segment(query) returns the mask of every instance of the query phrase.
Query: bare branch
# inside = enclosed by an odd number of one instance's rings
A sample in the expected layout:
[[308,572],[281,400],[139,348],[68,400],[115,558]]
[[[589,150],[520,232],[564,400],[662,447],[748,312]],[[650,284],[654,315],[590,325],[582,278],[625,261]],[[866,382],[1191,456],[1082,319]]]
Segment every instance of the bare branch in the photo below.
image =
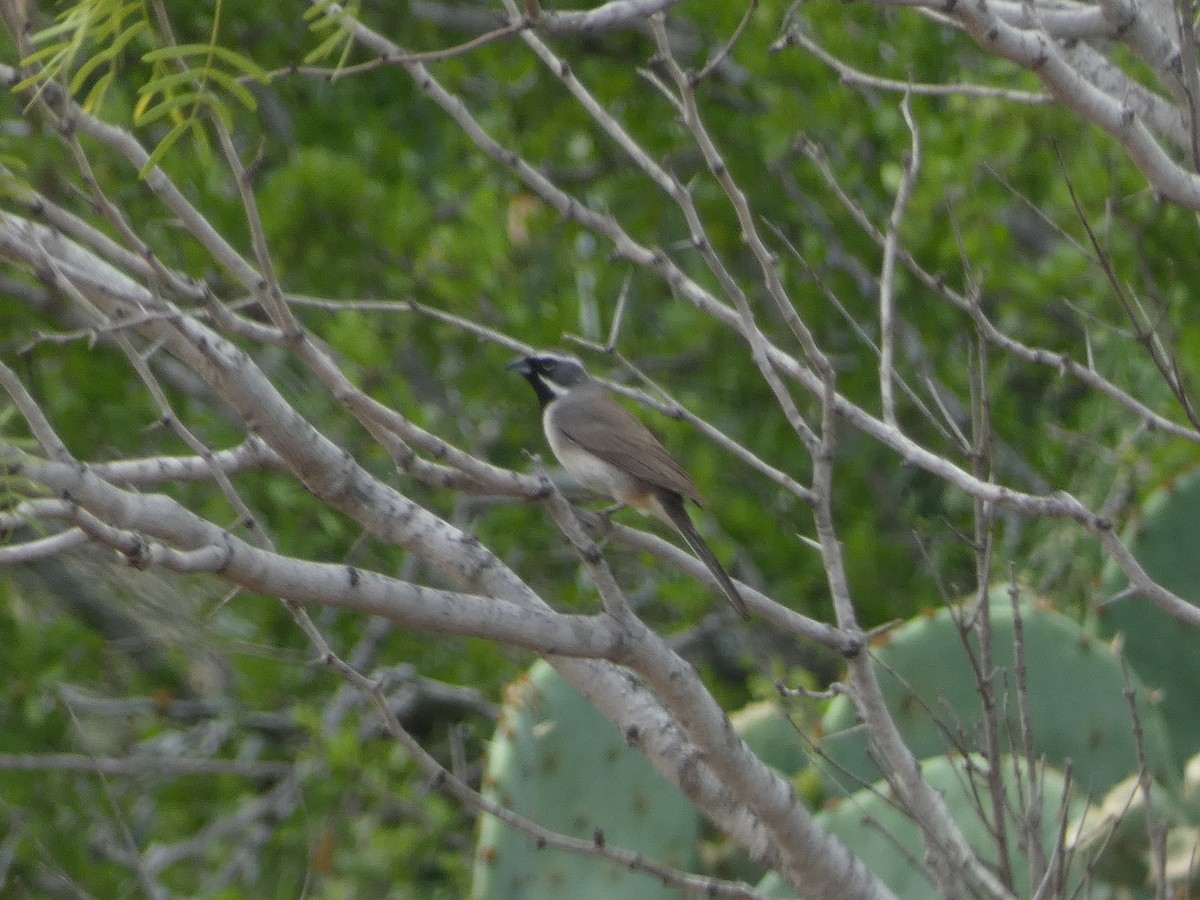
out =
[[888,223],[884,245],[883,266],[880,278],[880,360],[879,364],[882,417],[886,425],[898,427],[893,384],[895,367],[896,318],[895,307],[895,269],[900,227],[919,173],[921,160],[920,134],[912,118],[909,93],[905,95],[901,103],[901,110],[911,135],[911,147],[902,164],[903,175]]
[[1000,99],[1010,102],[1029,105],[1044,105],[1053,101],[1048,95],[983,85],[963,84],[930,84],[884,78],[861,71],[849,65],[826,50],[796,26],[791,26],[771,48],[774,53],[795,45],[802,47],[836,71],[843,82],[850,86],[890,91],[907,95],[924,96],[957,96]]
[[291,763],[266,761],[144,756],[120,758],[100,758],[81,754],[51,753],[47,754],[0,754],[0,771],[21,771],[34,772],[67,771],[133,778],[149,778],[162,777],[177,778],[212,775],[231,775],[237,777],[256,779],[276,779],[286,775],[294,769]]

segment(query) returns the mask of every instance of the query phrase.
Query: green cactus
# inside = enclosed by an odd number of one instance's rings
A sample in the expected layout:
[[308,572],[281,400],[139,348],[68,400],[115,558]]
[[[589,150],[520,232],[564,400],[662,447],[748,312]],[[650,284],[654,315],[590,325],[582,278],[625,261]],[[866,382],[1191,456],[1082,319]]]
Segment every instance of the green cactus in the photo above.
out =
[[1200,753],[1189,759],[1184,768],[1183,783],[1180,802],[1184,806],[1188,820],[1195,824],[1200,825]]
[[[1124,653],[1147,687],[1163,692],[1162,707],[1179,767],[1200,749],[1200,717],[1197,713],[1197,699],[1200,695],[1200,630],[1184,624],[1147,602],[1131,597],[1100,608],[1096,618],[1096,630],[1107,636],[1124,634]],[[1197,551],[1197,536],[1200,532],[1200,469],[1178,483],[1160,489],[1145,504],[1141,518],[1125,536],[1126,542],[1137,560],[1153,579],[1183,598],[1200,605],[1200,555]],[[1111,599],[1129,586],[1125,576],[1110,559],[1102,572],[1100,598]]]
[[[1169,834],[1182,835],[1188,832],[1186,812],[1177,802],[1177,797],[1154,782],[1150,783],[1150,803],[1137,775],[1133,775],[1121,782],[1085,810],[1076,820],[1069,822],[1064,832],[1070,851],[1090,858],[1099,854],[1093,869],[1098,876],[1129,891],[1140,892],[1139,896],[1154,896],[1154,891],[1146,891],[1146,886],[1153,883],[1155,869],[1149,847],[1150,825],[1156,829],[1166,826]],[[1167,881],[1180,882],[1186,876],[1187,866],[1168,865]],[[1172,889],[1168,896],[1182,896],[1182,892]],[[1176,853],[1186,848],[1176,847]]]
[[[1121,666],[1112,648],[1040,601],[1021,604],[1030,714],[1037,752],[1058,767],[1071,760],[1076,783],[1096,797],[1137,769],[1136,749]],[[914,619],[887,635],[886,643],[874,648],[877,675],[889,707],[904,738],[918,758],[939,755],[952,747],[948,733],[966,744],[958,749],[981,751],[982,706],[974,674],[949,609]],[[854,707],[845,696],[834,699],[823,720],[821,748],[830,760],[826,777],[852,790],[881,776],[869,757],[866,734],[857,728]],[[997,706],[1008,719],[1000,727],[1004,753],[1016,750],[1010,743],[1021,739],[1014,676],[1013,613],[1004,588],[991,590],[994,681]],[[1137,687],[1138,707],[1152,776],[1167,786],[1177,782],[1169,741],[1160,711],[1148,701],[1146,690]],[[956,608],[959,616],[972,607],[968,604]]]
[[[1146,791],[1137,775],[1131,775],[1089,806],[1080,817],[1069,823],[1064,833],[1067,837],[1068,851],[1090,857],[1101,851],[1093,869],[1097,876],[1122,889],[1124,897],[1151,900],[1158,895],[1154,885],[1162,871],[1168,897],[1192,896],[1200,876],[1197,861],[1200,857],[1200,759],[1197,754],[1185,766],[1181,790],[1169,790],[1154,782],[1149,782],[1149,801]],[[1149,834],[1165,833],[1163,864],[1161,870],[1150,849]]]
[[801,736],[796,726],[775,701],[761,701],[748,705],[730,716],[734,728],[757,756],[785,776],[796,776],[809,765],[806,740]]
[[[524,678],[512,685],[490,750],[484,780],[485,796],[549,829],[592,841],[601,835],[607,845],[633,850],[646,857],[688,870],[697,866],[699,819],[696,809],[639,754],[628,748],[620,733],[546,663],[538,661]],[[527,836],[485,814],[482,818],[471,892],[474,899],[521,898],[675,898],[680,894],[654,878],[607,861],[556,850],[536,848]]]
[[[842,800],[837,806],[819,813],[816,819],[822,828],[841,839],[847,847],[899,896],[908,900],[936,900],[940,897],[919,865],[925,854],[918,831],[900,809],[889,787],[882,782]],[[998,858],[995,839],[988,823],[992,816],[989,790],[983,779],[984,761],[973,756],[970,768],[962,758],[935,757],[922,762],[922,773],[927,783],[942,794],[952,817],[981,859],[993,866]],[[1021,809],[1022,798],[1029,797],[1027,784],[1018,787],[1017,771],[1024,783],[1026,767],[1007,758],[1002,761],[1002,776],[1005,787],[1010,860],[1016,896],[1031,897],[1028,854],[1018,846],[1019,820],[1014,811]],[[1064,797],[1066,786],[1060,771],[1046,768],[1042,775],[1042,845],[1048,859],[1052,854],[1064,799],[1070,815],[1080,815],[1087,802],[1079,796]],[[796,893],[772,873],[757,886],[769,897],[790,898]],[[1082,894],[1096,899],[1109,896],[1109,889],[1093,884],[1091,893]],[[1076,885],[1082,876],[1076,873],[1069,881]]]

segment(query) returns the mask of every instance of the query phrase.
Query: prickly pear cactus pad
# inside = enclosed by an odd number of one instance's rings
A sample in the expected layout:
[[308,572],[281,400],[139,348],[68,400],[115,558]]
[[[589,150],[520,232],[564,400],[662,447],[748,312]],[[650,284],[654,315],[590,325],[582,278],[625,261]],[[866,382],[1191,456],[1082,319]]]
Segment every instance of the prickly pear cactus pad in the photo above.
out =
[[[1163,693],[1162,707],[1179,766],[1200,750],[1200,630],[1188,626],[1149,603],[1132,597],[1101,607],[1096,616],[1096,629],[1105,636],[1123,633],[1126,657],[1147,686]],[[1141,519],[1124,535],[1130,550],[1152,578],[1181,597],[1200,605],[1200,469],[1178,483],[1160,489],[1145,504]],[[1117,595],[1129,584],[1116,565],[1109,562],[1103,572],[1099,594],[1101,602]]]
[[[1178,794],[1154,783],[1144,786],[1137,775],[1132,775],[1090,804],[1081,817],[1069,822],[1064,832],[1066,847],[1070,852],[1091,857],[1100,854],[1092,868],[1097,876],[1117,886],[1123,886],[1134,896],[1154,896],[1155,891],[1145,889],[1156,880],[1157,868],[1149,841],[1150,835],[1161,828],[1178,835],[1188,830],[1187,810],[1177,803]],[[1172,866],[1167,864],[1166,881],[1187,881],[1194,872],[1194,865],[1182,872],[1171,872]],[[1174,884],[1165,896],[1174,897],[1190,896],[1179,889],[1184,885]],[[1145,794],[1148,786],[1150,799]]]
[[[1137,769],[1136,747],[1121,667],[1112,647],[1040,601],[1025,601],[1021,604],[1027,674],[1029,708],[1036,751],[1055,767],[1071,760],[1076,784],[1096,797]],[[976,678],[950,610],[915,618],[889,634],[881,644],[872,647],[877,675],[889,707],[906,742],[918,758],[940,755],[959,743],[969,752],[982,750],[982,709]],[[868,754],[866,735],[857,725],[853,704],[843,695],[832,703],[823,720],[822,748],[831,760],[826,776],[846,792],[876,781],[881,776]],[[1021,741],[1014,671],[1013,612],[1003,588],[992,589],[992,648],[996,705],[1008,721],[1000,724],[1001,752],[1019,751]],[[1178,781],[1162,715],[1134,678],[1147,753],[1153,776],[1166,786]],[[972,602],[957,607],[958,616],[974,607]],[[972,646],[978,650],[978,635],[971,633]]]
[[[512,685],[490,751],[483,784],[485,796],[550,829],[591,841],[602,832],[604,842],[693,872],[697,866],[699,817],[694,807],[641,756],[627,747],[622,735],[546,663],[538,661],[525,677]],[[481,819],[471,896],[479,900],[501,898],[529,900],[568,898],[650,899],[680,897],[680,893],[651,877],[608,862],[550,849],[537,849],[528,837],[486,814]]]
[[795,725],[777,703],[770,701],[759,701],[731,714],[730,719],[735,729],[757,756],[769,765],[785,775],[792,776],[803,770],[809,763],[805,742]]
[[[903,900],[938,900],[939,896],[918,863],[925,856],[919,833],[897,805],[887,784],[881,783],[846,798],[816,817],[819,824],[843,842]],[[990,796],[982,775],[984,763],[976,757],[970,770],[963,759],[935,758],[922,761],[922,772],[927,782],[942,794],[955,822],[982,859],[993,865],[997,859],[996,843],[988,823],[992,816]],[[1003,779],[1008,800],[1009,854],[1016,896],[1031,897],[1027,855],[1016,845],[1020,826],[1014,813],[1028,794],[1028,787],[1017,787],[1012,759],[1002,760]],[[1065,789],[1062,772],[1046,768],[1042,788],[1043,847],[1047,858],[1051,857]],[[757,887],[769,897],[795,897],[795,893],[772,874]],[[1069,815],[1078,815],[1087,804],[1082,797],[1066,798]],[[1089,898],[1109,897],[1110,890],[1092,882]],[[1068,880],[1077,885],[1081,876],[1076,875]],[[1024,777],[1025,767],[1019,764],[1018,768]],[[981,804],[987,818],[981,816]]]

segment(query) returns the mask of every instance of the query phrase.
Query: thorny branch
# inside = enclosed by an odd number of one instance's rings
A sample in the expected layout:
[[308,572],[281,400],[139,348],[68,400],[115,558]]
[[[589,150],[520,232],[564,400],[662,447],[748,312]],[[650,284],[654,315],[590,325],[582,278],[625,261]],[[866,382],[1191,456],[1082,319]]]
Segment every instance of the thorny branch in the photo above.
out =
[[[369,396],[295,312],[315,301],[289,293],[275,261],[236,132],[219,115],[211,118],[225,168],[242,206],[251,249],[248,257],[162,168],[152,168],[144,182],[168,214],[234,283],[226,292],[170,268],[101,184],[92,159],[123,163],[130,178],[151,158],[134,133],[80,107],[57,82],[25,94],[26,113],[56,127],[90,196],[90,219],[25,186],[17,194],[19,210],[0,217],[0,259],[40,280],[87,324],[25,346],[99,338],[120,349],[166,423],[194,455],[83,462],[71,451],[16,370],[0,362],[0,381],[40,449],[2,448],[5,472],[40,488],[2,512],[4,529],[27,523],[57,529],[0,549],[2,564],[49,559],[87,542],[115,549],[133,567],[203,574],[280,599],[327,666],[376,701],[391,736],[466,807],[505,818],[534,840],[639,869],[696,894],[754,896],[750,890],[656,865],[623,851],[550,833],[492,803],[435,760],[396,720],[378,686],[339,658],[300,604],[358,610],[425,633],[480,636],[545,655],[720,828],[812,896],[887,897],[890,891],[857,859],[819,830],[788,784],[748,751],[691,667],[635,616],[595,540],[608,538],[647,551],[693,577],[708,578],[699,563],[650,534],[576,512],[545,479],[499,467]],[[840,436],[853,429],[973,502],[981,591],[990,568],[997,511],[1055,520],[1085,532],[1121,567],[1138,595],[1196,628],[1200,610],[1151,579],[1116,533],[1115,523],[1065,492],[1034,494],[1000,482],[986,461],[992,452],[985,366],[991,352],[1055,371],[1111,401],[1138,425],[1176,439],[1200,441],[1194,408],[1179,367],[1117,277],[1089,225],[1093,250],[1188,423],[1172,420],[1075,355],[1028,345],[988,316],[974,289],[955,290],[904,247],[903,226],[922,171],[921,133],[909,97],[952,94],[1029,104],[1053,100],[1115,137],[1158,195],[1198,211],[1195,38],[1184,18],[1157,21],[1158,4],[1111,0],[1098,4],[890,2],[966,32],[985,50],[1032,72],[1046,94],[985,85],[921,85],[870,75],[827,52],[792,16],[772,49],[810,52],[853,87],[904,91],[902,109],[911,137],[891,215],[880,226],[843,187],[829,162],[807,141],[801,147],[835,199],[880,249],[877,405],[844,390],[834,359],[805,315],[777,257],[781,234],[764,224],[708,127],[703,92],[740,47],[760,8],[755,2],[697,73],[686,69],[666,24],[675,0],[613,0],[587,12],[554,12],[505,0],[508,21],[446,50],[413,53],[336,4],[319,4],[316,15],[348,30],[373,61],[336,70],[338,76],[364,76],[385,66],[403,71],[428,102],[442,110],[484,157],[571,223],[611,243],[613,262],[632,265],[739,338],[795,439],[810,482],[672,401],[657,408],[695,423],[697,431],[810,509],[835,616],[833,625],[806,618],[766,588],[742,587],[763,622],[849,657],[849,694],[924,841],[931,877],[945,896],[1009,897],[1009,872],[997,878],[968,845],[891,720],[869,660],[834,513]],[[564,189],[540,164],[497,139],[467,102],[429,69],[430,64],[519,38],[625,162],[675,207],[688,234],[683,250],[662,250],[614,212]],[[281,349],[390,456],[408,485],[540,504],[566,536],[602,597],[603,615],[557,613],[508,564],[456,523],[372,474],[289,402],[253,358],[266,348]],[[968,321],[980,340],[971,462],[965,466],[906,427],[905,400],[918,396],[904,381],[897,277],[902,270]],[[726,206],[717,214],[583,80],[551,41],[629,28],[653,36],[657,68],[644,76],[666,98]],[[233,484],[232,475],[266,471],[290,479],[378,540],[404,549],[461,590],[436,588],[362,568],[287,557],[276,549]],[[163,390],[153,365],[161,355],[189,371],[244,434],[233,448],[213,450]],[[295,772],[255,803],[183,845],[156,848],[136,863],[151,880],[179,859],[204,853],[216,838],[297,803]],[[235,526],[221,526],[176,500],[136,489],[185,482],[212,484],[234,512]],[[424,317],[510,350],[529,350],[519,336],[413,299],[389,310]],[[736,267],[711,237],[715,216],[729,214],[752,266]],[[127,775],[139,761],[45,757],[40,766]],[[275,776],[286,770],[180,759],[170,771]],[[1106,42],[1121,42],[1159,81],[1149,89],[1106,57]],[[151,6],[164,41],[175,45],[167,6]],[[0,68],[9,84],[28,74],[15,61]],[[278,72],[328,75],[327,71],[292,64]],[[25,757],[7,757],[0,766],[33,767]],[[22,43],[26,22],[5,18]],[[267,313],[265,322],[244,314],[249,304]]]

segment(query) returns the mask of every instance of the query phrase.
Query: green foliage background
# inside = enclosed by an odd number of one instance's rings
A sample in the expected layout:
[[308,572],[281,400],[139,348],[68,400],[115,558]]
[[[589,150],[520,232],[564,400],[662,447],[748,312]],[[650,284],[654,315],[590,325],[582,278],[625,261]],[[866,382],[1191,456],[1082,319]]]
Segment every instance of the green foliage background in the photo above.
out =
[[[605,243],[545,207],[475,147],[397,66],[331,79],[289,72],[329,35],[309,32],[302,2],[167,3],[179,42],[224,46],[270,77],[241,81],[253,102],[212,84],[248,160],[279,278],[291,293],[342,301],[406,300],[454,313],[538,346],[564,346],[566,334],[603,341],[624,284],[630,296],[618,347],[685,405],[796,478],[807,477],[807,461],[740,342],[646,273],[612,261]],[[114,572],[17,572],[0,587],[0,731],[5,752],[71,751],[122,756],[179,731],[162,712],[179,697],[217,701],[239,722],[259,713],[281,714],[293,727],[260,739],[253,752],[307,766],[301,802],[268,839],[252,896],[461,897],[470,867],[471,818],[427,787],[409,760],[387,740],[362,737],[365,710],[330,734],[320,725],[335,679],[307,664],[310,648],[279,604],[200,582],[162,592]],[[1199,278],[1193,216],[1157,202],[1114,142],[1057,108],[983,99],[913,97],[923,147],[921,176],[902,230],[906,248],[954,287],[977,281],[987,314],[1022,341],[1082,358],[1085,338],[1100,370],[1157,410],[1174,412],[1166,389],[1133,342],[1113,291],[1088,254],[1069,183],[1125,282],[1159,309],[1191,380],[1200,337],[1190,286]],[[706,123],[761,220],[777,230],[782,272],[797,307],[838,366],[841,390],[868,406],[877,391],[876,359],[783,242],[792,244],[856,320],[872,329],[880,254],[796,147],[801,137],[820,147],[846,190],[877,224],[888,216],[910,140],[895,94],[849,89],[820,61],[796,48],[773,52],[787,4],[764,0],[729,60],[699,91]],[[525,468],[524,450],[544,452],[527,388],[501,372],[508,353],[419,313],[297,308],[306,324],[336,350],[353,380],[438,435],[500,465]],[[846,427],[841,434],[836,513],[864,625],[906,616],[974,586],[970,501]],[[22,835],[10,881],[20,890],[40,866],[64,873],[98,897],[137,891],[131,871],[95,852],[95,843],[149,845],[179,841],[242,804],[255,787],[235,778],[192,778],[145,786],[85,774],[0,774],[0,823]],[[689,236],[677,209],[631,166],[515,37],[431,66],[497,139],[596,209],[612,211],[638,240],[675,251]],[[1133,498],[1191,463],[1195,451],[1136,430],[1114,407],[1063,376],[992,353],[986,387],[999,443],[996,477],[1024,490],[1064,489],[1098,507],[1118,484]],[[2,348],[78,456],[95,460],[184,451],[117,351],[102,344],[35,340],[68,327],[52,305],[41,314],[0,292]],[[830,616],[821,561],[795,537],[812,529],[802,506],[675,422],[656,422],[709,497],[716,551],[780,601],[817,618]],[[732,213],[667,101],[637,72],[655,53],[649,37],[625,31],[552,43],[609,111],[692,189],[714,244],[759,308],[767,305]],[[1036,81],[914,15],[817,0],[800,8],[804,30],[848,63],[898,81],[973,81],[1037,91]],[[475,503],[406,482],[414,498],[474,531],[558,607],[592,609],[596,599],[540,511],[512,503]],[[432,577],[300,491],[293,480],[259,474],[238,478],[237,486],[286,554]],[[1099,552],[1069,526],[1002,519],[997,564],[1014,565],[1068,611],[1080,612],[1094,595]],[[87,142],[98,181],[159,256],[234,299],[224,273],[167,215],[124,161]],[[379,659],[496,697],[529,658],[483,642],[390,633]],[[897,305],[926,342],[926,374],[967,406],[975,337],[969,320],[901,272]],[[139,124],[138,100],[161,71],[144,58],[160,44],[147,26],[79,85],[99,116],[132,129],[149,148],[171,134],[172,115]],[[249,238],[234,184],[196,125],[163,152],[161,164],[217,228],[249,253]],[[39,191],[90,216],[79,175],[53,131],[22,117],[12,95],[3,101],[0,150]],[[389,458],[285,355],[256,350],[257,361],[315,425],[382,476],[392,478]],[[682,631],[710,609],[715,598],[626,554],[612,553],[619,573],[659,631]],[[63,597],[87,594],[108,577],[117,600],[143,620],[163,658],[147,667]],[[684,2],[669,20],[692,44],[682,61],[697,69],[737,27],[742,5]],[[413,51],[441,48],[464,40],[397,5],[363,3],[362,18]],[[155,697],[158,710],[118,719],[73,712],[62,691],[69,685],[104,697]],[[242,437],[210,409],[178,391],[170,399],[199,436],[216,448]],[[170,888],[192,894],[237,848],[231,840],[171,869]],[[352,648],[366,626],[361,616],[321,610],[317,620],[339,652]],[[165,486],[204,515],[225,523],[233,512],[206,486]],[[727,682],[711,671],[713,688],[732,705],[755,693],[758,680]],[[936,449],[953,453],[923,419],[906,412],[904,427]],[[468,719],[466,748],[477,761],[492,723]],[[422,738],[446,759],[448,722],[433,722]],[[698,254],[677,253],[690,275],[715,288]],[[836,673],[828,659],[804,657],[823,678]],[[73,61],[74,71],[101,48],[89,43]],[[766,320],[771,336],[788,343],[783,325]],[[226,737],[224,753],[248,750]]]

